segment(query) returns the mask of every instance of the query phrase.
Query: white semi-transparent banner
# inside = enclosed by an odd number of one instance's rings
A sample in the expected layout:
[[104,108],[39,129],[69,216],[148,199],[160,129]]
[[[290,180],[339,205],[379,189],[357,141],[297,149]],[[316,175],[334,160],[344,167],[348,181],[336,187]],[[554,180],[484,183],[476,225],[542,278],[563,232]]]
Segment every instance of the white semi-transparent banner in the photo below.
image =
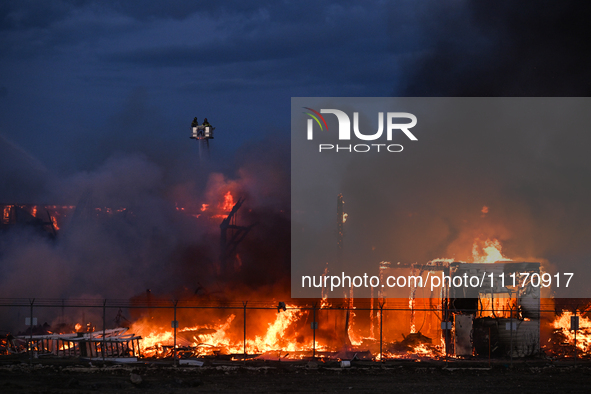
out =
[[291,98],[292,297],[303,297],[413,297],[490,298],[591,297],[591,155],[591,98]]

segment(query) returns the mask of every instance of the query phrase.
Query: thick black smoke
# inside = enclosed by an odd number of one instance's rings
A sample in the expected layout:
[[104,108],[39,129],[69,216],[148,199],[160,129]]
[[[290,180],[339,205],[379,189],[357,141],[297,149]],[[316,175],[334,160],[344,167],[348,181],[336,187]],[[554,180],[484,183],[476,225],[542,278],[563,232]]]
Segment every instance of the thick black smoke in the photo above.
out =
[[[591,169],[585,147],[591,143],[588,131],[572,128],[567,120],[564,125],[556,125],[555,131],[542,133],[534,126],[515,135],[507,135],[501,130],[492,135],[484,132],[479,135],[469,131],[437,136],[441,143],[425,159],[412,164],[412,173],[418,174],[423,168],[422,177],[396,178],[393,192],[403,196],[410,187],[414,193],[396,200],[396,204],[404,212],[388,220],[403,222],[393,236],[393,248],[401,259],[422,260],[441,255],[469,259],[470,245],[476,237],[501,239],[507,255],[550,262],[555,270],[575,269],[585,273],[591,251],[588,247],[591,215],[587,201],[591,195],[589,180]],[[588,97],[591,93],[591,42],[587,38],[590,32],[591,5],[579,2],[525,1],[431,3],[424,3],[422,13],[415,8],[393,7],[389,22],[390,51],[408,52],[394,96],[434,97]],[[491,211],[485,214],[479,211],[485,206]],[[385,187],[383,198],[391,198]],[[353,180],[343,188],[351,188]]]
[[[140,138],[151,123],[151,116],[139,99],[132,98],[132,102],[112,122],[113,129],[97,141],[100,155],[86,162],[87,170],[69,171],[65,174],[49,170],[17,146],[2,139],[2,185],[0,201],[5,204],[38,204],[41,212],[44,205],[73,206],[60,221],[60,228],[55,240],[41,235],[31,227],[5,226],[0,239],[0,298],[95,298],[126,299],[150,289],[152,293],[164,297],[188,297],[205,295],[220,298],[259,293],[261,298],[283,286],[282,292],[288,293],[289,257],[289,177],[288,147],[273,139],[261,140],[243,146],[231,156],[215,157],[217,139],[211,145],[213,160],[199,159],[197,149],[178,152],[154,138]],[[235,224],[246,226],[256,223],[224,268],[220,261],[220,223],[227,211],[220,207],[229,191],[235,203],[240,197],[245,199]],[[197,144],[186,135],[182,135],[185,145]],[[138,126],[134,119],[143,119]]]
[[391,50],[400,50],[411,43],[418,46],[418,50],[408,62],[403,74],[402,91],[394,95],[408,96],[589,96],[591,92],[591,43],[587,38],[590,32],[591,6],[583,2],[571,1],[554,2],[550,1],[489,1],[477,2],[432,3],[425,5],[425,12],[413,13],[398,8],[393,10],[390,19]]

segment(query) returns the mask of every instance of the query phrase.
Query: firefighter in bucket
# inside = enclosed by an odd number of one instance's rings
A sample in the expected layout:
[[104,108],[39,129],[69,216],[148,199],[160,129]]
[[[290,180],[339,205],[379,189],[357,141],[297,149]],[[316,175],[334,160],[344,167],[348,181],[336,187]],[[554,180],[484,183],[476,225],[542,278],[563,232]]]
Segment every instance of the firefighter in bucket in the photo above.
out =
[[202,125],[198,125],[197,117],[195,117],[191,123],[192,133],[190,138],[199,140],[206,139],[213,139],[213,130],[215,129],[208,121],[206,117]]

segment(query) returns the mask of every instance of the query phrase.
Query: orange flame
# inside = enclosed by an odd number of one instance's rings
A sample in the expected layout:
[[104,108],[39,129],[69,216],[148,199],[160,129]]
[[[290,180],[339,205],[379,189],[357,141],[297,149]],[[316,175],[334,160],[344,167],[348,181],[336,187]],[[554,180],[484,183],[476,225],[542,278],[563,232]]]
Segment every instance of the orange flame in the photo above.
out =
[[[267,328],[263,335],[257,335],[246,340],[246,351],[250,354],[262,354],[271,352],[290,353],[312,350],[312,343],[305,342],[295,339],[301,336],[299,330],[305,327],[307,332],[309,325],[304,323],[303,318],[308,318],[307,312],[293,305],[286,305],[287,310],[276,313],[272,319],[267,323]],[[232,325],[236,316],[232,314],[223,321],[213,324],[200,325],[183,328],[177,331],[177,347],[188,345],[187,340],[198,355],[209,355],[218,352],[241,354],[244,350],[243,338],[232,333]],[[153,321],[143,318],[133,323],[129,330],[142,337],[140,344],[142,355],[149,357],[167,357],[171,355],[174,342],[174,330],[169,327],[161,326]],[[316,343],[317,351],[326,350],[326,347]],[[292,357],[303,357],[303,355],[295,353]]]
[[496,294],[492,300],[489,293],[489,295],[485,297],[481,297],[479,300],[481,306],[480,310],[479,317],[487,317],[506,318],[510,318],[512,312],[514,313],[518,309],[517,298],[509,298],[502,294]]
[[485,206],[484,205],[481,211],[482,214],[481,217],[486,217],[486,215],[489,211],[489,207]]
[[3,224],[9,224],[10,220],[10,214],[12,207],[12,205],[9,205],[4,207],[2,220]]
[[225,211],[231,211],[235,203],[232,195],[230,191],[228,191],[224,196],[224,201],[218,205],[220,208]]
[[477,238],[474,242],[472,252],[473,259],[473,263],[494,263],[498,261],[507,260],[511,260],[503,255],[501,251],[502,249],[500,242],[496,239],[491,240],[489,239],[483,242]]
[[[576,336],[577,342],[577,349],[578,349],[584,352],[591,352],[591,320],[582,316],[579,316],[579,329]],[[568,311],[563,311],[561,315],[556,318],[552,324],[553,328],[562,333],[569,343],[574,343],[575,335],[575,331],[570,331],[571,317],[574,316],[572,312]]]
[[50,215],[51,221],[55,229],[55,230],[59,230],[60,229],[57,223],[57,221],[55,217],[55,216]]

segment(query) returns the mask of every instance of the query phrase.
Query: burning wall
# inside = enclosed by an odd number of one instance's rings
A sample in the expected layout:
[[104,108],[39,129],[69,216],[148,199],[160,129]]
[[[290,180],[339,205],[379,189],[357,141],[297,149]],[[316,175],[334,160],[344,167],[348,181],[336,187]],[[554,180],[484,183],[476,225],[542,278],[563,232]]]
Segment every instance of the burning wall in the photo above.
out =
[[[465,264],[451,263],[453,275],[461,277],[465,274],[486,278],[483,286],[486,290],[470,288],[451,289],[448,307],[455,321],[455,354],[460,356],[485,355],[489,352],[493,355],[525,357],[540,354],[540,288],[532,285],[531,281],[527,283],[516,283],[516,287],[508,280],[506,284],[499,281],[493,283],[485,274],[497,276],[525,273],[540,275],[540,263],[497,262],[493,264],[487,263]],[[463,330],[457,330],[460,325]]]

